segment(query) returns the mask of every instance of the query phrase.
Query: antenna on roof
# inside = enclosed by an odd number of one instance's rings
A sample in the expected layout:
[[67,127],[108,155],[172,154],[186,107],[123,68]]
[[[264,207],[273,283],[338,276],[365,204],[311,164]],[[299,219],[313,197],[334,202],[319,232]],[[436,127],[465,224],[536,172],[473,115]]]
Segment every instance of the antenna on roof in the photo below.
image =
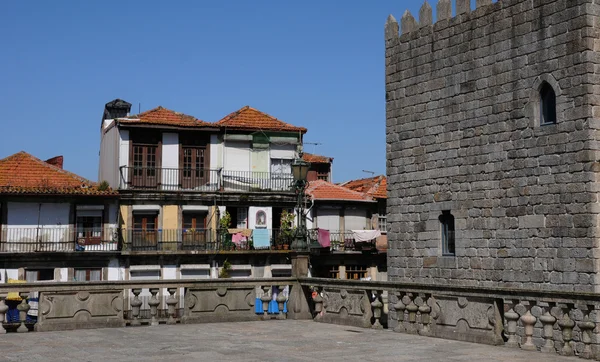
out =
[[[318,142],[304,142],[302,143],[308,145],[317,146],[322,145],[322,143]],[[316,147],[313,147],[313,151],[314,153],[314,148]]]
[[369,173],[373,176],[375,173],[375,172],[367,170],[362,170],[362,172]]
[[141,102],[138,102],[138,114],[142,113],[141,112]]

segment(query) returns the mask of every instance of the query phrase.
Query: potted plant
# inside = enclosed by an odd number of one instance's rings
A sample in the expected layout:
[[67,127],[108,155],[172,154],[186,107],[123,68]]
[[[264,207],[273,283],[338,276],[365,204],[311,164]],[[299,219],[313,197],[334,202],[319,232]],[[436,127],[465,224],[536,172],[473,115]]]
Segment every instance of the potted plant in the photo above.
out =
[[226,250],[231,250],[233,247],[233,242],[231,241],[231,237],[228,231],[231,223],[231,218],[230,213],[226,211],[219,221],[219,234],[223,249]]
[[295,234],[296,229],[294,225],[294,221],[295,217],[293,213],[284,210],[281,215],[280,234],[277,240],[277,245],[278,249],[282,248],[285,250],[289,249],[289,245],[290,245]]

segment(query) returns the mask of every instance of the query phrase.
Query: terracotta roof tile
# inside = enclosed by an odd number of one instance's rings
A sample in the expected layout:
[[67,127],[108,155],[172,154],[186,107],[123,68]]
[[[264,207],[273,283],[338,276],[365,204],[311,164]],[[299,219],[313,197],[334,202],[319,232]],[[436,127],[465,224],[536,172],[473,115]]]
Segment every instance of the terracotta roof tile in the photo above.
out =
[[303,157],[302,155],[303,160],[312,163],[331,163],[334,159],[326,156],[317,155],[308,153],[303,153]]
[[310,181],[306,193],[309,195],[315,200],[337,200],[360,201],[371,201],[371,199],[358,192],[350,190],[344,187],[322,180]]
[[248,106],[246,106],[232,113],[215,123],[216,125],[228,128],[244,130],[266,130],[273,131],[296,132],[306,133],[307,129],[303,127],[297,127],[284,122],[270,115]]
[[374,177],[361,179],[348,181],[341,184],[341,186],[360,193],[364,195],[373,197],[374,198],[387,198],[387,178],[382,175]]
[[96,184],[86,179],[41,160],[25,152],[22,151],[0,160],[0,193],[19,194],[59,194],[102,195],[117,195],[118,193],[110,189],[103,191],[99,190]]
[[127,117],[128,118],[119,119],[119,123],[124,124],[143,124],[158,125],[182,127],[202,127],[211,126],[211,124],[195,118],[195,117],[167,109],[161,106],[159,106],[151,110],[135,115]]

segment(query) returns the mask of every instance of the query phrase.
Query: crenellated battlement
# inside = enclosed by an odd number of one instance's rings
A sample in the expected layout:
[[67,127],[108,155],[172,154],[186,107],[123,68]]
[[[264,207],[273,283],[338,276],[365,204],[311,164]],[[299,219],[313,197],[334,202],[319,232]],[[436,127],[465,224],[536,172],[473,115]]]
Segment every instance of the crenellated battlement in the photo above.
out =
[[400,26],[392,14],[389,16],[385,25],[385,36],[386,40],[390,40],[396,37],[414,32],[424,27],[433,26],[438,23],[445,21],[449,21],[453,19],[458,19],[455,21],[461,21],[466,14],[470,14],[472,11],[485,12],[493,9],[485,9],[491,6],[502,7],[502,0],[498,0],[495,4],[490,0],[476,0],[476,9],[471,9],[471,0],[456,0],[456,16],[452,17],[452,0],[439,0],[436,6],[436,22],[433,21],[433,9],[427,0],[426,0],[419,11],[419,17],[418,21],[407,9],[401,18]]

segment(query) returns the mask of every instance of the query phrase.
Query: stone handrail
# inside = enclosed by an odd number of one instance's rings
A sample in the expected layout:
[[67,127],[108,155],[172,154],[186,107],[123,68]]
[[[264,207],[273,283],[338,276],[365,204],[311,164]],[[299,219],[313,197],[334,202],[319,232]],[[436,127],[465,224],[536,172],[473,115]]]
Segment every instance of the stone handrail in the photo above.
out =
[[[4,322],[4,317],[8,315],[8,304],[18,309],[18,318],[13,317],[0,325],[0,333],[14,329],[18,332],[27,332],[33,323],[36,331],[44,331],[87,328],[134,326],[144,324],[156,326],[162,321],[168,324],[228,321],[245,321],[263,319],[310,318],[306,301],[295,278],[264,278],[262,279],[212,279],[180,280],[114,281],[74,282],[50,282],[11,284],[0,284],[0,322]],[[39,294],[39,308],[32,308],[30,298]],[[28,317],[28,313],[32,309],[37,311],[37,318]]]
[[[600,295],[588,293],[441,285],[325,279],[321,278],[298,278],[301,285],[312,290],[314,321],[378,328],[387,323],[394,331],[481,343],[492,344],[570,356],[576,355],[588,359],[600,359]],[[385,297],[387,293],[388,312],[386,317]]]

